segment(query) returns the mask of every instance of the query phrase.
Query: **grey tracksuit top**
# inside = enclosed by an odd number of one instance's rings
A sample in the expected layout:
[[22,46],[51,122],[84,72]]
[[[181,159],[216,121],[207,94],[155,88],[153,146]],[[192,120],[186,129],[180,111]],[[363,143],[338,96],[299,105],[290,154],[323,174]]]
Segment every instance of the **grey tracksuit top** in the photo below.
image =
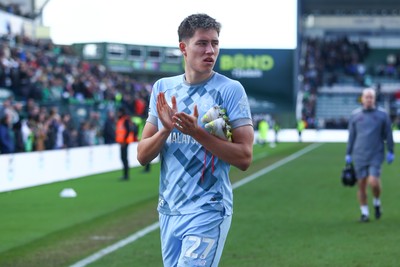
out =
[[347,145],[347,154],[351,155],[355,164],[359,166],[365,166],[373,164],[382,164],[384,159],[385,149],[384,145],[386,141],[386,149],[393,153],[394,145],[390,118],[384,110],[380,108],[368,109],[359,108],[354,110],[349,121],[349,137]]

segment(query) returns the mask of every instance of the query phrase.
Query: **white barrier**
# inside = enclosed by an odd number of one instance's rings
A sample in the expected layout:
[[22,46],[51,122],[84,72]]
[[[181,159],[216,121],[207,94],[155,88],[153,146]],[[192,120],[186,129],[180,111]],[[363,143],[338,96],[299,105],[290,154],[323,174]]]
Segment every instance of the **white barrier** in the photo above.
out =
[[[326,142],[347,143],[348,139],[348,130],[320,130],[306,129],[302,131],[301,140],[303,142]],[[297,130],[293,129],[281,129],[278,134],[278,142],[299,142],[299,136]],[[273,130],[269,130],[267,136],[267,142],[275,142],[275,134]],[[397,130],[393,132],[394,143],[400,142],[400,130]],[[258,134],[256,131],[255,136],[255,140],[257,142]]]
[[[120,157],[120,148],[118,144],[106,145],[37,152],[21,153],[0,155],[0,192],[8,191],[65,180],[77,178],[84,176],[105,172],[118,170],[122,170],[122,163]],[[347,142],[348,134],[348,130],[318,130],[320,131],[305,129],[302,134],[302,142]],[[278,142],[298,142],[299,138],[297,130],[293,129],[282,129],[278,135]],[[129,147],[128,155],[129,159],[129,163],[131,167],[139,166],[137,159],[137,143],[133,143]],[[274,132],[270,130],[267,136],[268,142],[274,142],[275,138]],[[395,142],[400,142],[400,131],[394,131],[394,138]],[[256,131],[255,136],[255,141],[257,141],[258,134]],[[158,158],[154,161],[158,162]]]
[[[117,170],[121,170],[122,177],[122,163],[120,157],[120,148],[118,144],[112,145],[104,145],[76,148],[46,151],[0,155],[0,192],[2,192],[66,180],[99,173]],[[129,163],[131,167],[139,166],[137,159],[137,143],[130,144],[128,153]]]

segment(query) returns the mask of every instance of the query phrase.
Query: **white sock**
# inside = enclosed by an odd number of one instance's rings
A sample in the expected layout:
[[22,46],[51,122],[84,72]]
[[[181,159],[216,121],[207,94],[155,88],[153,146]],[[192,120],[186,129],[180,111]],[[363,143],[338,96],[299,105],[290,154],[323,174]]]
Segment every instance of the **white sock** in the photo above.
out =
[[369,216],[369,212],[368,205],[364,205],[360,207],[361,211],[362,214],[368,216]]
[[376,208],[376,206],[380,206],[381,204],[380,198],[373,198],[373,204]]

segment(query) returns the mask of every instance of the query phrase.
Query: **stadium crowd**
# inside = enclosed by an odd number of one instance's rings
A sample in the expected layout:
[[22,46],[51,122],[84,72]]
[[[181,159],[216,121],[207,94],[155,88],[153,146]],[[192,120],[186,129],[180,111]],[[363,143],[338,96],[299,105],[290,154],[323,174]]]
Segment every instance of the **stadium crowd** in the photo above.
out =
[[[10,153],[36,151],[92,145],[114,143],[113,130],[116,121],[115,112],[121,105],[133,116],[143,117],[147,107],[152,86],[151,82],[143,82],[126,75],[108,71],[104,65],[82,61],[71,46],[54,45],[50,40],[33,40],[24,36],[8,34],[0,37],[0,89],[4,88],[13,92],[13,97],[0,100],[0,153]],[[350,41],[347,37],[326,39],[322,38],[309,38],[305,40],[300,61],[301,87],[303,95],[302,116],[308,128],[319,128],[315,113],[318,90],[321,86],[331,86],[346,81],[358,86],[370,86],[370,76],[390,78],[400,80],[400,54],[389,54],[385,62],[371,66],[364,63],[371,50],[365,41]],[[323,123],[325,128],[347,129],[347,120],[341,120],[327,120]],[[394,94],[395,101],[400,102],[400,94]],[[78,108],[86,105],[86,109],[81,115],[82,109]],[[396,125],[400,126],[400,119],[395,119]]]
[[[119,107],[124,107],[131,116],[144,116],[152,86],[149,82],[140,82],[129,76],[108,71],[103,65],[81,61],[74,51],[71,46],[62,46],[54,45],[51,41],[35,40],[20,36],[5,35],[0,38],[0,87],[12,92],[14,96],[0,101],[0,153],[11,153],[46,150],[100,144],[114,142],[106,133],[105,127],[112,127],[110,120],[115,120],[115,110]],[[67,107],[83,105],[91,106],[85,116],[76,116],[77,109]]]
[[[359,87],[372,87],[372,77],[385,78],[400,80],[400,53],[395,54],[389,53],[386,58],[377,64],[367,65],[366,60],[370,54],[371,49],[366,41],[360,40],[351,40],[346,36],[333,38],[311,37],[305,39],[302,49],[302,54],[300,62],[300,69],[303,98],[303,103],[302,115],[309,128],[318,128],[316,117],[316,108],[318,89],[323,86],[330,87],[337,84],[350,84]],[[341,119],[339,120],[329,120],[325,122],[325,127],[340,129],[347,128],[347,120]]]

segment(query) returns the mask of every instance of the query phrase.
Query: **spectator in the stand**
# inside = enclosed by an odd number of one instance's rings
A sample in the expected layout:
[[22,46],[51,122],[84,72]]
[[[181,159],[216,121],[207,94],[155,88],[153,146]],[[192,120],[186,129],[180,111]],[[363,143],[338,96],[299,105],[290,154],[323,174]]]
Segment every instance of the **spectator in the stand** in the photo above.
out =
[[107,117],[104,124],[103,130],[103,134],[104,144],[111,144],[115,143],[115,126],[116,122],[115,117],[115,113],[113,110],[109,110],[107,113]]
[[66,113],[61,116],[61,124],[63,124],[64,131],[63,129],[62,133],[63,143],[63,147],[66,148],[77,147],[78,145],[77,139],[78,133],[72,121],[71,115],[67,113]]
[[0,122],[0,154],[5,154],[14,153],[15,149],[14,145],[14,141],[12,131],[11,115],[6,113],[1,119]]
[[91,145],[95,145],[102,144],[104,143],[103,138],[101,132],[102,127],[102,123],[100,119],[100,115],[99,113],[95,111],[91,111],[89,117],[90,130],[91,138]]
[[10,98],[3,101],[3,103],[2,108],[0,112],[0,116],[3,116],[4,114],[8,114],[10,115],[11,123],[14,124],[18,122],[20,120],[19,113],[18,111],[22,108],[21,104],[17,104],[13,105],[12,103],[12,99]]
[[54,148],[52,149],[59,149],[66,148],[66,146],[64,138],[64,132],[66,129],[66,127],[59,114],[58,113],[55,117],[54,115],[54,120],[53,122],[56,128],[56,132]]
[[25,152],[25,148],[22,133],[22,119],[23,119],[19,114],[18,116],[18,121],[14,123],[13,123],[12,127],[13,131],[14,143],[14,152],[18,153],[23,152]]
[[33,149],[33,132],[32,132],[30,120],[26,119],[22,119],[21,122],[21,131],[22,139],[24,147],[24,152],[31,152]]
[[89,122],[85,121],[84,121],[80,123],[78,134],[78,146],[89,146],[91,141],[90,140],[90,136],[89,132],[90,126]]
[[34,135],[34,150],[37,151],[42,151],[46,149],[45,144],[45,142],[47,138],[47,128],[46,117],[46,113],[38,113],[33,120],[33,125],[32,127]]
[[146,102],[141,96],[140,92],[137,92],[136,94],[135,92],[134,105],[135,114],[141,117],[144,117],[145,115],[146,107],[147,103]]
[[58,109],[54,106],[50,111],[49,118],[47,124],[47,137],[45,143],[46,150],[51,150],[57,148],[59,148],[56,143],[57,141],[58,128],[60,123],[60,116],[58,113]]

